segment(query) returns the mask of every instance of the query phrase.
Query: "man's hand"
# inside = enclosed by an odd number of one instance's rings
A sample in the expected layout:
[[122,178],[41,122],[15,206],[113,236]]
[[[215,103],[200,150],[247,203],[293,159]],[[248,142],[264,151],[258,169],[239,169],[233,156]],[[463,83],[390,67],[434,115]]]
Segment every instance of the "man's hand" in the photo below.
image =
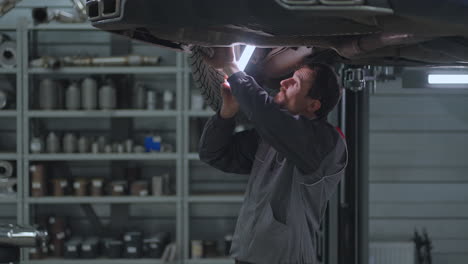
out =
[[237,101],[233,95],[232,95],[230,87],[228,83],[224,82],[221,86],[221,94],[223,102],[222,101],[222,106],[220,112],[220,116],[225,119],[231,118],[235,116],[239,110],[239,105]]
[[211,57],[205,56],[205,61],[209,64],[216,69],[224,71],[224,72],[228,77],[237,72],[240,71],[237,66],[237,64],[235,58],[234,49],[231,47],[224,47],[220,48],[213,48],[215,54]]

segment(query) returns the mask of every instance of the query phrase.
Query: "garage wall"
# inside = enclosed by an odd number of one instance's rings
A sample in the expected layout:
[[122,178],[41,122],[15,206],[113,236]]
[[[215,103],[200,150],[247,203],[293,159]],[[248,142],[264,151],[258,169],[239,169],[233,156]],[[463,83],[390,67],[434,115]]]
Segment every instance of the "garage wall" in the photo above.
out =
[[433,241],[434,264],[468,264],[468,90],[458,89],[401,89],[401,79],[391,82],[378,84],[377,93],[371,96],[370,180],[370,234],[372,240],[410,240],[415,229],[426,228]]

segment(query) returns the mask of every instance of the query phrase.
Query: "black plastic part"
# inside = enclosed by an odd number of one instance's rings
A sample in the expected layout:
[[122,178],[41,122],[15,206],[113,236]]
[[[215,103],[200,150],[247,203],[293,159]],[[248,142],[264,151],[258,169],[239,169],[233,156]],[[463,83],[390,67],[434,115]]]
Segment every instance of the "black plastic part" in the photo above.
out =
[[91,19],[94,18],[99,17],[99,6],[98,2],[91,2],[87,4],[87,9],[88,15]]
[[103,5],[103,15],[112,14],[116,12],[118,7],[117,6],[117,1],[115,0],[104,0],[102,1]]

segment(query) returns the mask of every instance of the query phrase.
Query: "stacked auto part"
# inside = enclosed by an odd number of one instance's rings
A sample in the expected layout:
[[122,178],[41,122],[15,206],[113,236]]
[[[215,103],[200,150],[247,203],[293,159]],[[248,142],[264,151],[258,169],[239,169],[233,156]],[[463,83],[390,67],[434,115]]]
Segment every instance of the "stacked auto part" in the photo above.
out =
[[121,232],[114,232],[113,237],[99,236],[84,236],[79,233],[74,231],[71,227],[71,221],[70,217],[52,215],[41,217],[37,218],[37,224],[46,229],[50,239],[47,243],[42,244],[29,250],[29,258],[33,260],[43,259],[52,256],[56,258],[73,259],[91,259],[102,258],[117,259],[122,258],[129,259],[148,258],[161,259],[165,261],[172,261],[175,259],[170,256],[174,246],[171,242],[171,233],[166,231],[153,234],[144,233],[138,230],[124,232],[119,235],[114,235]]
[[[115,83],[110,79],[99,82],[95,79],[89,77],[81,80],[54,80],[47,78],[40,80],[38,92],[39,93],[37,107],[41,110],[56,110],[60,109],[71,110],[111,110],[123,108],[124,101],[129,101],[128,98],[119,98]],[[173,92],[169,90],[163,90],[151,87],[145,83],[137,82],[132,90],[131,97],[131,102],[125,103],[125,106],[129,106],[133,109],[160,110],[173,110],[175,107],[175,97]],[[202,103],[199,99],[194,103],[199,105]]]
[[[52,196],[56,197],[73,196],[83,197],[122,196],[133,196],[137,197],[175,195],[175,183],[173,178],[170,173],[163,173],[159,175],[154,175],[150,177],[143,177],[140,167],[123,168],[123,178],[119,179],[114,179],[108,175],[97,176],[63,175],[63,172],[58,172],[54,171],[54,166],[42,163],[38,163],[30,166],[31,184],[30,188],[32,197],[43,197]],[[5,162],[4,166],[12,170],[9,164]],[[0,162],[0,173],[2,164]],[[12,173],[7,172],[6,176]]]

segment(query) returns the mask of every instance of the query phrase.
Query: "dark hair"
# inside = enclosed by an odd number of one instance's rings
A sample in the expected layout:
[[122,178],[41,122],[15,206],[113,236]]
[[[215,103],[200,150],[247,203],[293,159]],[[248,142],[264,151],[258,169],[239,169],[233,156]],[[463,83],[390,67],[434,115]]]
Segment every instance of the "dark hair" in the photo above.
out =
[[320,101],[321,105],[320,109],[315,113],[318,118],[326,117],[333,109],[337,104],[340,99],[342,92],[337,75],[332,67],[326,64],[314,62],[309,62],[302,65],[301,68],[306,67],[312,70],[316,73],[311,87],[307,95],[312,98]]

